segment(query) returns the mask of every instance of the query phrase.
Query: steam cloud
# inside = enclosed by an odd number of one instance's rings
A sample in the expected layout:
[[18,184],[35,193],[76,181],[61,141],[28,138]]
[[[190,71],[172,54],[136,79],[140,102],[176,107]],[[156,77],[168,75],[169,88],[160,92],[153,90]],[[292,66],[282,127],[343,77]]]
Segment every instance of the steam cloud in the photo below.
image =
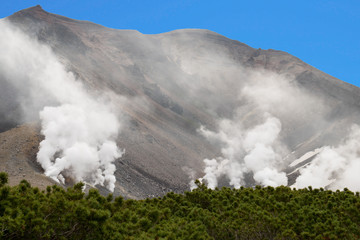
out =
[[45,174],[57,181],[64,182],[64,177],[70,177],[76,181],[83,181],[93,184],[105,185],[110,191],[114,191],[116,179],[114,175],[115,169],[114,160],[120,157],[124,153],[118,149],[115,140],[121,126],[109,103],[102,99],[93,97],[85,91],[81,83],[76,79],[72,73],[66,71],[64,66],[52,52],[50,48],[36,41],[2,20],[0,24],[0,48],[1,52],[0,59],[0,69],[4,79],[21,93],[21,104],[26,116],[32,117],[34,111],[40,114],[40,118],[42,125],[41,133],[46,137],[40,144],[37,160],[45,170]]
[[281,129],[281,124],[280,120],[266,113],[264,123],[256,126],[252,129],[246,130],[238,123],[226,120],[223,120],[220,124],[221,131],[218,134],[201,127],[200,132],[206,137],[220,140],[225,145],[221,150],[223,157],[216,159],[205,159],[205,175],[203,178],[208,184],[208,188],[214,188],[218,185],[217,178],[226,175],[230,180],[229,184],[237,188],[245,184],[244,179],[244,173],[253,172],[253,177],[256,182],[262,185],[278,186],[287,184],[287,178],[285,173],[277,171],[282,159],[280,155],[276,153],[276,148],[275,144]]
[[292,187],[303,188],[308,186],[312,186],[317,188],[326,187],[333,190],[347,188],[356,191],[360,191],[360,184],[359,186],[360,178],[359,174],[360,164],[360,127],[357,125],[353,125],[348,136],[343,141],[339,146],[335,147],[326,146],[309,165],[301,169],[300,170],[300,176],[296,179],[296,183]]
[[[238,188],[253,182],[265,186],[288,185],[288,177],[289,165],[293,159],[286,158],[291,154],[286,139],[282,138],[283,120],[290,123],[308,126],[309,132],[325,123],[326,108],[319,99],[300,88],[291,78],[265,71],[247,72],[246,84],[238,85],[234,84],[231,86],[239,88],[237,97],[241,102],[235,110],[231,118],[223,118],[218,121],[217,130],[210,130],[203,126],[199,127],[198,132],[211,142],[221,147],[221,156],[213,159],[204,159],[204,175],[200,180],[205,182],[212,189],[218,186],[219,179],[226,177],[229,181],[229,185]],[[293,187],[302,188],[310,186],[317,187],[323,187],[331,189],[341,189],[345,187],[356,191],[360,190],[358,170],[360,169],[360,154],[358,150],[360,146],[360,129],[359,125],[353,125],[349,134],[338,147],[324,146],[321,151],[312,162],[299,170],[300,174]],[[314,122],[309,124],[304,117],[310,115]],[[192,182],[191,189],[196,188]],[[250,182],[249,176],[253,178]]]
[[[318,128],[324,129],[326,125],[326,109],[320,99],[299,87],[291,76],[285,76],[257,69],[253,71],[242,67],[235,63],[225,54],[220,56],[223,50],[198,52],[169,47],[173,59],[185,74],[175,81],[186,90],[188,102],[203,110],[216,119],[216,128],[202,126],[197,131],[221,149],[221,156],[204,160],[203,179],[211,189],[219,185],[219,180],[225,177],[229,180],[229,184],[237,188],[250,182],[267,186],[288,185],[288,180],[286,175],[291,159],[286,157],[295,146],[288,143],[292,133],[296,139],[309,139]],[[115,180],[114,174],[115,170],[114,160],[124,153],[118,149],[114,140],[121,126],[111,106],[105,100],[91,96],[73,75],[65,70],[64,66],[48,47],[35,41],[1,20],[0,25],[0,50],[0,81],[4,81],[17,89],[19,101],[27,120],[34,118],[33,113],[39,113],[45,138],[41,144],[37,157],[46,174],[58,181],[63,181],[66,176],[93,184],[101,184],[113,191]],[[293,186],[302,188],[309,185],[334,189],[347,187],[353,190],[360,190],[358,171],[360,167],[360,155],[357,150],[360,146],[360,127],[355,125],[351,128],[351,132],[338,147],[325,146],[312,162],[300,170],[300,175]],[[288,129],[297,125],[302,126],[301,133]],[[196,173],[190,169],[184,169],[193,180]],[[191,188],[196,188],[195,184],[191,180]]]
[[[222,156],[215,159],[204,159],[205,166],[204,171],[205,174],[201,180],[205,180],[209,188],[215,188],[218,184],[218,179],[224,176],[229,179],[229,184],[237,188],[246,184],[245,176],[252,175],[254,181],[258,184],[266,186],[272,186],[287,185],[288,180],[285,171],[287,164],[283,162],[283,158],[288,152],[286,145],[282,143],[280,133],[282,129],[282,124],[279,118],[289,114],[285,111],[292,109],[299,109],[300,115],[302,109],[294,98],[297,97],[304,101],[300,105],[309,105],[309,101],[306,94],[302,92],[287,78],[269,72],[251,73],[247,74],[247,85],[238,85],[238,94],[237,98],[244,104],[235,109],[235,113],[232,118],[227,118],[219,120],[218,125],[218,131],[210,131],[203,126],[197,131],[210,141],[220,146]],[[284,98],[288,98],[287,103],[282,103]],[[275,108],[273,107],[281,104],[282,108]],[[254,119],[248,122],[247,119]]]

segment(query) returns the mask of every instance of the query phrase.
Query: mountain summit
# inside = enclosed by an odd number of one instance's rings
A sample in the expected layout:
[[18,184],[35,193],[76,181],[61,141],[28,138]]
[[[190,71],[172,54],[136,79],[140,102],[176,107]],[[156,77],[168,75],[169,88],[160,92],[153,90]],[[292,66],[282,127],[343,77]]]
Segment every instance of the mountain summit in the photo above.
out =
[[[283,51],[255,49],[241,42],[229,39],[209,30],[185,29],[160,34],[146,35],[134,30],[119,30],[107,28],[87,21],[80,21],[49,13],[38,5],[18,12],[2,20],[2,24],[11,25],[10,29],[21,29],[26,37],[35,43],[27,48],[30,54],[13,61],[18,67],[18,71],[9,69],[12,65],[2,58],[0,73],[0,152],[1,171],[10,172],[10,182],[14,183],[23,177],[33,184],[42,187],[59,179],[45,177],[56,176],[53,169],[46,169],[37,162],[40,142],[49,137],[45,124],[44,115],[38,113],[60,106],[72,105],[78,108],[64,108],[53,121],[64,119],[70,111],[89,114],[101,124],[91,125],[81,138],[74,134],[87,124],[86,120],[68,133],[74,138],[88,140],[100,152],[99,142],[93,143],[92,139],[102,139],[103,132],[109,132],[109,141],[115,141],[119,149],[125,149],[124,153],[113,161],[115,182],[114,193],[134,198],[160,196],[170,191],[183,192],[189,189],[191,181],[198,178],[214,186],[300,184],[304,176],[313,177],[310,166],[313,160],[323,165],[321,155],[332,151],[342,157],[338,146],[350,141],[349,132],[357,130],[353,126],[360,123],[360,89],[324,73]],[[87,181],[93,174],[82,170],[91,168],[86,160],[64,165],[59,174],[65,177],[63,185],[68,185],[80,179]],[[345,179],[342,175],[352,163],[344,160],[338,171],[334,168],[329,172],[324,171],[324,186],[329,187]],[[65,160],[72,147],[57,150],[49,160],[54,168],[60,164],[57,159]],[[119,120],[119,134],[114,134],[106,128],[112,126],[106,117],[109,111]],[[68,80],[62,80],[61,75],[73,82],[75,88],[82,89],[72,95]],[[1,30],[14,38],[14,45],[17,35],[9,30]],[[106,193],[107,189],[95,181],[96,186]],[[49,85],[56,77],[59,85]],[[27,65],[20,59],[32,58]],[[38,55],[33,51],[34,46],[40,51]],[[94,134],[86,138],[88,130]],[[108,168],[102,166],[105,176]],[[74,173],[78,167],[81,175]],[[99,157],[101,165],[106,161]],[[69,124],[63,126],[63,133]]]

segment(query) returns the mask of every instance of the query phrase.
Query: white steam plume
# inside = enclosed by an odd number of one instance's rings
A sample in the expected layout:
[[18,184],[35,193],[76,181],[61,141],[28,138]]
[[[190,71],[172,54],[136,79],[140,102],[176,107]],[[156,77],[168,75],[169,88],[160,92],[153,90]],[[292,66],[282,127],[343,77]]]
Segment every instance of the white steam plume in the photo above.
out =
[[284,157],[289,153],[287,147],[280,135],[282,128],[282,119],[295,124],[304,122],[304,117],[308,111],[313,112],[317,111],[322,112],[321,102],[317,101],[317,105],[313,104],[315,98],[306,93],[298,87],[294,81],[290,78],[267,71],[256,71],[244,70],[241,83],[232,85],[233,89],[237,88],[238,95],[236,97],[239,101],[232,117],[224,119],[218,121],[218,131],[211,131],[202,126],[199,130],[200,133],[216,145],[220,146],[221,150],[222,156],[215,159],[205,159],[204,177],[200,180],[205,180],[209,187],[214,189],[218,184],[218,179],[223,176],[229,179],[229,184],[237,188],[247,183],[245,177],[253,176],[253,180],[258,184],[265,186],[272,186],[287,185],[288,181],[285,171],[288,163],[284,161]]
[[326,187],[333,190],[347,188],[353,191],[360,191],[360,177],[359,173],[360,167],[360,127],[357,125],[353,125],[347,138],[337,147],[325,147],[309,165],[301,169],[300,170],[300,175],[297,179],[293,187],[300,188],[311,186],[318,188],[322,187]]
[[223,157],[215,159],[204,159],[205,167],[204,171],[205,175],[202,179],[206,180],[209,188],[215,188],[218,184],[218,178],[225,174],[229,179],[229,184],[237,188],[244,184],[244,173],[252,172],[255,181],[259,184],[266,186],[278,186],[287,184],[287,178],[285,172],[279,172],[278,169],[282,158],[276,152],[277,139],[281,129],[281,123],[278,119],[267,113],[265,115],[265,122],[252,128],[247,130],[239,123],[227,120],[220,121],[220,132],[216,133],[201,127],[200,132],[207,138],[219,140],[223,146],[221,150]]
[[182,167],[182,169],[188,176],[190,180],[189,185],[190,183],[190,189],[192,190],[198,187],[197,186],[195,183],[195,176],[196,172],[191,168],[187,166],[183,166],[185,167]]
[[84,181],[94,184],[105,185],[110,191],[114,191],[115,181],[114,173],[116,169],[114,163],[115,159],[121,157],[122,153],[114,141],[121,126],[109,103],[92,97],[85,91],[83,86],[71,73],[67,72],[49,47],[36,41],[2,20],[0,24],[0,71],[4,78],[23,94],[22,105],[24,111],[29,115],[34,111],[40,111],[40,117],[42,124],[42,133],[45,137],[40,146],[37,159],[45,171],[46,175],[58,181],[64,181],[64,175],[72,178],[76,181]]
[[[218,130],[214,131],[209,130],[202,126],[198,131],[212,143],[220,146],[222,156],[215,159],[204,159],[204,176],[200,179],[206,182],[209,188],[215,188],[218,184],[219,179],[224,176],[229,179],[229,184],[237,188],[247,183],[245,177],[252,176],[255,182],[264,186],[272,186],[287,185],[288,181],[285,171],[290,161],[285,156],[290,155],[285,141],[281,137],[282,121],[293,126],[307,126],[309,133],[315,130],[321,131],[321,128],[327,124],[325,118],[327,110],[318,99],[298,87],[295,82],[276,74],[260,71],[249,74],[246,84],[240,86],[238,98],[244,103],[234,110],[235,114],[230,118],[218,120]],[[324,146],[319,154],[307,165],[299,170],[300,174],[293,187],[300,188],[311,186],[318,188],[322,187],[334,190],[348,188],[354,191],[360,191],[360,177],[358,173],[360,169],[360,129],[359,125],[353,125],[348,135],[338,147]],[[310,116],[313,124],[305,120]],[[259,113],[263,113],[262,117]]]

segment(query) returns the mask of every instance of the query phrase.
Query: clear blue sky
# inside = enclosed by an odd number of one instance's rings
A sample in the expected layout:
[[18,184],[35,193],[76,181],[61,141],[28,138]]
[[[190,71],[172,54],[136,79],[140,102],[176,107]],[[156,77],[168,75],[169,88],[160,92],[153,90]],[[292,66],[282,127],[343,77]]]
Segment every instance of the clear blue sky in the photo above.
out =
[[145,0],[141,1],[135,0],[44,0],[40,1],[28,0],[13,0],[9,1],[2,1],[0,11],[0,19],[20,10],[39,4],[47,11],[76,19],[87,20],[112,28],[123,29],[134,29],[147,34],[159,33],[184,28],[200,28],[214,31],[232,39],[238,40],[255,48],[282,50],[296,56],[311,65],[327,73],[344,81],[360,86],[360,0],[246,0],[219,0],[215,1],[209,0]]

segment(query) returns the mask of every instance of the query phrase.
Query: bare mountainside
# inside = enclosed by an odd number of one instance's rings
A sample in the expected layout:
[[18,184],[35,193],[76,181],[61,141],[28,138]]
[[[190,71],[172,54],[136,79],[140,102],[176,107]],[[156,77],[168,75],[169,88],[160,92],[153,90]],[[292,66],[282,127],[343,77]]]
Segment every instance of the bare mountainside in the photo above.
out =
[[[294,184],[299,175],[304,178],[309,174],[309,178],[318,173],[301,172],[304,166],[309,167],[312,160],[316,159],[320,166],[322,149],[337,150],[336,146],[346,143],[350,133],[355,131],[352,124],[359,124],[360,90],[314,68],[288,53],[280,51],[256,49],[207,30],[193,29],[178,30],[161,34],[145,35],[133,30],[120,30],[110,29],[90,22],[75,20],[46,12],[39,5],[16,13],[0,21],[25,32],[27,36],[41,46],[48,47],[67,71],[72,73],[74,79],[82,84],[85,92],[95,99],[106,98],[119,120],[121,127],[115,139],[118,147],[126,151],[114,161],[116,168],[114,193],[134,198],[142,198],[162,195],[169,191],[182,192],[189,189],[190,180],[201,177],[212,186],[231,185],[235,186],[259,184],[266,185]],[[43,174],[45,170],[37,162],[36,155],[40,141],[44,139],[40,126],[28,122],[39,122],[39,112],[46,106],[58,106],[59,100],[48,96],[48,92],[34,90],[37,84],[28,84],[37,74],[19,76],[8,72],[4,65],[0,69],[0,147],[1,170],[10,172],[10,181],[17,181],[22,177],[41,187],[54,181]],[[324,173],[325,186],[331,186],[348,169],[344,167],[340,173],[335,168],[329,172]],[[75,167],[71,165],[64,170],[65,184],[71,184]],[[41,72],[42,66],[16,63],[17,71],[26,71],[28,67],[38,68],[36,73]],[[106,194],[107,188],[96,185]],[[83,168],[88,168],[87,163],[83,162]],[[59,156],[52,156],[52,162]],[[20,169],[26,169],[27,173],[23,173]],[[259,146],[265,148],[261,152]]]

